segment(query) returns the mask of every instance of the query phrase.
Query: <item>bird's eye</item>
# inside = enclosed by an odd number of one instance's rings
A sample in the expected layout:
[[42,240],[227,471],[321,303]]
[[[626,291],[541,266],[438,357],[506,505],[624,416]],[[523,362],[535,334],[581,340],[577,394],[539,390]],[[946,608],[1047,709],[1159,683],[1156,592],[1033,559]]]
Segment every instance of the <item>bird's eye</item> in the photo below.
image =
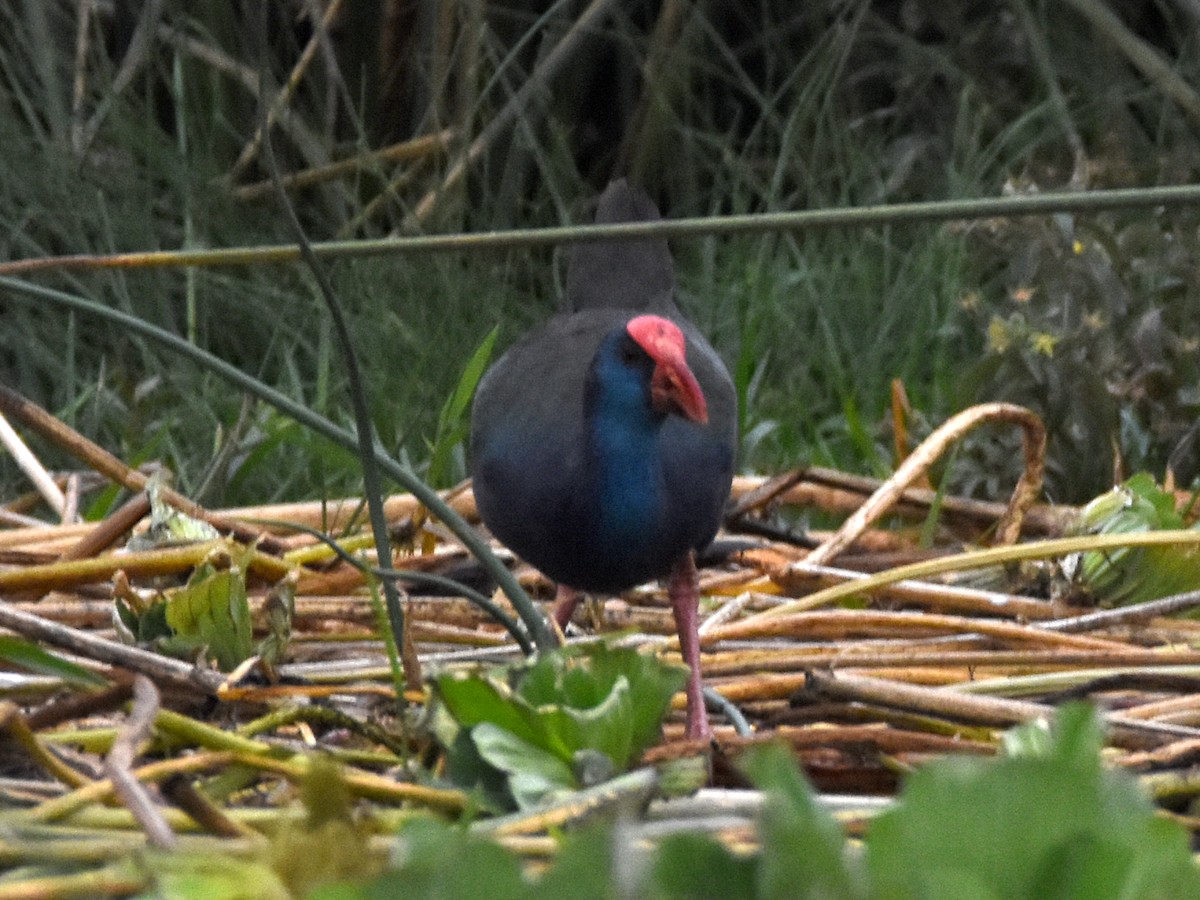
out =
[[633,365],[637,363],[640,357],[638,349],[631,345],[624,345],[621,351],[621,359],[624,364],[629,365]]

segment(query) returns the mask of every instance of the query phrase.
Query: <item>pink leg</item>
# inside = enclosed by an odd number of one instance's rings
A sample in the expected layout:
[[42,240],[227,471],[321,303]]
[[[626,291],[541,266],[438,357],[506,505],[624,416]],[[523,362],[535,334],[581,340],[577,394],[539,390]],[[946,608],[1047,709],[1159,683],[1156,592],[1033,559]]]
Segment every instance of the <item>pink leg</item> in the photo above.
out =
[[556,592],[555,605],[552,615],[561,630],[565,630],[578,604],[583,596],[582,592],[559,583]]
[[680,641],[681,654],[685,663],[689,668],[689,675],[686,687],[687,707],[686,735],[690,739],[712,740],[712,736],[703,699],[697,614],[699,598],[698,589],[698,576],[693,552],[689,552],[673,566],[668,582],[668,596],[670,600]]

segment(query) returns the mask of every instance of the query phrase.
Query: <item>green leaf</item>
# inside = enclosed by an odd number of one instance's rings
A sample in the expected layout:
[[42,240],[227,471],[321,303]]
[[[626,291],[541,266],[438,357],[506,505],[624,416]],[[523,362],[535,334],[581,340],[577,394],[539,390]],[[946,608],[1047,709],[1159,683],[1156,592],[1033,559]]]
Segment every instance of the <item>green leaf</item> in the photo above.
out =
[[521,739],[499,726],[484,722],[472,728],[471,737],[481,757],[490,764],[508,775],[508,786],[519,809],[527,809],[560,793],[567,793],[577,787],[576,779],[571,767],[564,763],[557,757]]
[[61,658],[22,638],[9,635],[0,635],[0,661],[6,662],[30,673],[60,678],[66,683],[83,687],[104,687],[108,684],[105,679],[85,668]]
[[706,835],[685,833],[666,837],[661,841],[644,895],[649,898],[661,898],[667,900],[754,900],[757,863],[754,859],[736,856],[720,843]]
[[539,719],[537,712],[504,683],[500,672],[487,673],[480,670],[447,672],[438,677],[436,683],[439,697],[449,712],[462,728],[470,729],[485,721],[499,726],[528,742],[558,756],[565,761],[570,760],[570,749],[552,745],[544,724]]
[[[1073,706],[1060,711],[1050,747],[1038,754],[989,760],[945,759],[917,771],[909,778],[899,804],[875,820],[866,837],[866,856],[872,884],[879,896],[901,899],[951,896],[941,892],[947,884],[986,886],[989,893],[956,893],[952,896],[992,896],[1006,900],[1052,897],[1117,896],[1137,900],[1200,895],[1200,875],[1191,862],[1184,830],[1155,818],[1152,806],[1129,775],[1101,768],[1099,725],[1089,707]],[[1106,885],[1099,893],[1087,893],[1090,886]]]
[[242,567],[234,566],[226,570],[217,570],[209,563],[204,563],[196,569],[186,586],[170,593],[166,602],[166,621],[176,639],[192,647],[204,647],[223,671],[229,672],[253,653],[251,617]]
[[427,478],[434,485],[442,485],[452,480],[450,469],[450,458],[455,448],[465,440],[469,432],[467,418],[470,402],[491,358],[499,327],[495,326],[485,337],[469,359],[453,392],[441,409],[435,438],[431,447]]
[[621,892],[612,881],[616,866],[613,856],[612,830],[610,826],[597,824],[569,834],[551,867],[532,884],[527,895],[532,900],[617,900],[631,895]]
[[[531,664],[508,668],[460,670],[443,673],[435,681],[439,705],[458,726],[450,728],[439,714],[434,717],[434,729],[448,754],[448,774],[460,786],[482,790],[489,801],[496,798],[495,786],[484,765],[507,772],[510,792],[522,807],[560,781],[577,788],[613,773],[624,771],[661,735],[661,724],[673,695],[683,684],[687,671],[631,649],[612,649],[600,642],[583,648],[569,648],[543,654]],[[511,754],[498,764],[494,734],[479,729],[485,722],[557,761],[565,771],[574,773],[570,781],[547,775],[549,764],[522,762],[523,754]],[[488,748],[476,746],[478,760],[465,751],[459,730],[483,736]]]
[[[1133,604],[1200,588],[1200,546],[1181,544],[1138,548],[1119,548],[1075,554],[1064,561],[1064,569],[1072,574],[1073,580],[1102,602],[1117,604]],[[1184,528],[1186,524],[1175,508],[1174,495],[1160,489],[1148,473],[1138,473],[1119,486],[1094,499],[1081,510],[1072,532],[1079,534],[1135,533]]]
[[176,900],[288,900],[293,896],[270,867],[258,862],[238,859],[227,854],[209,853],[164,853],[152,852],[139,862],[138,869],[152,873],[153,890],[141,896],[145,898],[172,898]]
[[763,851],[758,873],[758,896],[768,898],[821,898],[825,900],[848,900],[865,896],[861,873],[846,852],[845,839],[838,823],[816,804],[812,791],[787,747],[779,743],[748,751],[743,767],[758,787],[767,794],[760,823]]
[[684,685],[687,669],[664,663],[655,656],[638,652],[632,648],[613,648],[601,641],[587,646],[544,655],[521,678],[517,693],[539,708],[568,707],[578,729],[578,737],[569,739],[575,747],[586,746],[606,752],[623,771],[660,738],[662,725],[672,697]]
[[526,885],[515,855],[488,840],[473,836],[461,829],[430,818],[420,817],[407,822],[398,833],[393,854],[394,868],[364,885],[359,893],[347,895],[341,886],[323,887],[309,895],[312,900],[337,900],[348,896],[368,900],[391,900],[402,897],[406,900],[458,900],[475,897],[491,900],[515,900],[526,896]]

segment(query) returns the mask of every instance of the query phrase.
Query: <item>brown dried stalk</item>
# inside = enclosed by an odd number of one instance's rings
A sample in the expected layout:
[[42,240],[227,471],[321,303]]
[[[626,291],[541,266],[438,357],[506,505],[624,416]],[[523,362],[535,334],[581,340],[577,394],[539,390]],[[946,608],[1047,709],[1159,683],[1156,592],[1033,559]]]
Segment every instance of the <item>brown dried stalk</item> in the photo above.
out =
[[824,564],[832,560],[899,501],[905,492],[955,443],[973,428],[985,423],[1000,422],[1017,424],[1024,430],[1024,469],[1003,517],[997,526],[996,542],[1001,545],[1013,543],[1018,536],[1025,511],[1032,505],[1041,489],[1045,462],[1045,428],[1039,417],[1023,407],[1005,403],[989,403],[974,406],[955,415],[936,430],[898,467],[896,471],[838,530],[832,537],[809,555],[805,561],[812,565]]
[[176,836],[142,784],[132,775],[131,768],[140,746],[149,739],[159,705],[159,694],[151,681],[142,675],[136,675],[133,684],[133,702],[128,720],[119,730],[105,761],[105,772],[112,783],[114,791],[145,832],[150,845],[162,849],[173,849],[177,843]]
[[[20,422],[113,481],[133,491],[143,491],[149,478],[141,472],[128,466],[114,455],[85,437],[31,401],[5,386],[0,385],[0,412]],[[257,532],[212,514],[181,494],[164,487],[158,492],[163,501],[186,515],[205,521],[224,533],[230,533],[248,544],[263,537]],[[267,539],[264,549],[270,549],[274,545]]]

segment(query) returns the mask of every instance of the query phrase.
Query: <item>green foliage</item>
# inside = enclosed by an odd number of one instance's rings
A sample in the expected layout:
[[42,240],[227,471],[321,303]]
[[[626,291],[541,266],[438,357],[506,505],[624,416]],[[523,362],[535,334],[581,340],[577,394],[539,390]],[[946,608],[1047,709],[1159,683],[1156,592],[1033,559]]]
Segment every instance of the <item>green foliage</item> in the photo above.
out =
[[[963,306],[980,344],[980,356],[963,381],[963,396],[1005,400],[1029,406],[1044,418],[1048,431],[1047,491],[1059,502],[1084,502],[1112,485],[1114,471],[1174,471],[1179,483],[1190,484],[1199,474],[1195,423],[1200,412],[1200,355],[1200,323],[1192,313],[1200,299],[1195,270],[1196,215],[1191,209],[1155,214],[1108,214],[1084,220],[1069,216],[1005,222],[974,232],[973,257],[981,288],[964,292]],[[1013,462],[980,455],[957,475],[963,489],[983,494],[989,477],[1012,479]],[[1004,447],[1013,461],[1021,457]]]
[[[733,853],[710,837],[685,833],[661,841],[644,865],[632,858],[632,847],[618,847],[622,831],[593,827],[569,837],[546,873],[523,882],[515,858],[457,826],[426,820],[413,820],[401,829],[391,871],[375,880],[335,886],[313,895],[324,900],[363,900],[402,890],[412,899],[480,895],[490,872],[496,879],[486,896],[586,900],[622,897],[669,898],[820,898],[824,900],[1028,900],[1120,897],[1129,900],[1162,900],[1200,895],[1200,871],[1190,857],[1185,830],[1159,817],[1130,776],[1101,766],[1099,720],[1086,705],[1063,708],[1047,740],[1013,740],[1024,752],[995,759],[945,759],[911,774],[899,803],[872,822],[860,853],[848,844],[836,822],[820,808],[786,747],[767,747],[751,753],[745,767],[767,798],[760,822],[761,852],[750,857]],[[1023,726],[1019,731],[1048,733],[1039,726]]]
[[139,875],[152,871],[151,889],[137,896],[138,900],[158,900],[165,897],[174,900],[290,900],[295,896],[268,865],[255,861],[235,859],[227,855],[150,852],[137,865]]
[[899,805],[873,821],[866,843],[866,857],[874,895],[892,900],[951,897],[1030,898],[1118,897],[1151,900],[1200,895],[1200,873],[1192,862],[1183,830],[1155,816],[1150,803],[1130,777],[1103,769],[1097,752],[1101,744],[1097,718],[1087,707],[1075,705],[1059,712],[1052,742],[1045,753],[983,761],[975,759],[948,759],[911,774]]
[[498,325],[488,333],[469,359],[453,392],[441,409],[434,440],[430,448],[430,456],[426,477],[429,483],[436,487],[445,487],[466,477],[466,466],[461,448],[469,433],[470,404],[478,384],[488,366],[499,329]]
[[[760,838],[764,849],[756,872],[757,896],[767,898],[791,897],[830,900],[851,900],[865,896],[862,873],[857,860],[846,855],[845,840],[839,825],[818,807],[811,788],[796,767],[790,752],[782,744],[753,753],[746,763],[746,770],[758,787],[767,793],[766,805],[760,820]],[[804,848],[802,853],[787,852],[786,848]]]
[[186,585],[157,594],[146,602],[132,592],[114,599],[114,622],[130,642],[153,643],[165,652],[189,659],[201,652],[223,671],[230,671],[254,653],[251,613],[246,591],[245,568],[250,550],[244,550],[225,567],[218,568],[210,561],[203,562],[194,569]]
[[672,695],[681,688],[687,672],[630,648],[612,648],[600,642],[540,655],[534,662],[507,670],[448,671],[435,679],[438,714],[435,730],[448,752],[448,775],[462,786],[480,788],[491,808],[528,808],[552,796],[596,783],[628,768],[657,739]]
[[[273,199],[235,194],[265,176],[260,163],[236,164],[258,127],[257,72],[262,64],[275,85],[301,73],[271,135],[287,175],[360,153],[349,175],[290,193],[313,240],[394,233],[428,194],[438,197],[426,230],[488,229],[585,221],[584,202],[616,171],[643,183],[672,217],[1001,194],[1007,184],[1062,187],[1076,164],[1085,187],[1195,181],[1200,157],[1184,108],[1097,37],[1072,4],[806,3],[771,0],[686,5],[676,28],[658,28],[653,5],[642,5],[589,32],[518,126],[481,145],[460,188],[440,189],[452,159],[369,159],[364,153],[451,126],[457,147],[470,143],[529,78],[546,42],[566,32],[575,10],[507,0],[406,21],[396,34],[376,3],[357,7],[322,41],[314,64],[295,69],[314,23],[275,10],[264,47],[253,38],[259,4],[160,4],[146,8],[161,39],[131,50],[132,7],[99,4],[82,23],[70,3],[0,5],[0,258],[291,242]],[[744,464],[765,469],[809,461],[868,471],[886,466],[887,382],[901,377],[916,407],[932,422],[974,400],[1004,398],[1034,403],[1054,428],[1049,480],[1056,500],[1085,499],[1108,487],[1110,438],[1133,467],[1195,475],[1188,428],[1197,415],[1194,213],[1170,210],[1054,221],[1044,219],[675,242],[686,305],[732,362],[743,406]],[[130,463],[162,460],[192,497],[217,505],[336,495],[359,488],[354,460],[234,394],[221,382],[108,325],[1,298],[0,377]],[[382,444],[448,482],[460,471],[446,399],[483,336],[501,322],[498,349],[552,309],[561,274],[549,249],[353,260],[330,268],[350,318]],[[344,419],[344,382],[299,267],[46,272],[46,280],[172,329],[335,419]],[[1198,82],[1188,14],[1180,4],[1139,2],[1113,9],[1188,85]],[[1011,448],[987,441],[960,466],[962,487],[981,493],[1009,486]],[[987,342],[993,321],[1017,337],[1004,352]],[[34,442],[52,468],[71,464],[58,448]],[[0,485],[22,483],[12,462],[0,456]],[[1037,288],[1030,304],[1014,302],[1022,287]]]
[[379,865],[366,844],[371,831],[367,821],[356,820],[353,811],[353,797],[345,784],[338,766],[327,757],[316,755],[310,758],[309,769],[303,782],[301,799],[307,814],[304,822],[287,825],[273,837],[267,856],[270,867],[286,885],[293,896],[305,896],[322,885],[378,873]]
[[[1075,554],[1063,561],[1062,567],[1071,589],[1080,590],[1098,602],[1116,605],[1138,603],[1200,588],[1200,546],[1183,544],[1136,548],[1119,548]],[[1174,494],[1161,490],[1149,474],[1139,473],[1117,487],[1094,499],[1081,510],[1073,529],[1076,534],[1111,534],[1183,529],[1187,527],[1182,516],[1176,511]]]
[[514,856],[491,841],[472,836],[460,829],[436,820],[419,818],[406,825],[398,837],[392,856],[393,868],[365,886],[335,885],[317,890],[308,896],[313,900],[383,900],[395,897],[426,898],[430,900],[457,900],[468,897],[483,897],[507,900],[528,896],[519,862]]
[[47,651],[36,644],[14,635],[0,635],[0,661],[19,668],[30,673],[58,678],[68,685],[85,688],[107,686],[106,680],[87,669]]

